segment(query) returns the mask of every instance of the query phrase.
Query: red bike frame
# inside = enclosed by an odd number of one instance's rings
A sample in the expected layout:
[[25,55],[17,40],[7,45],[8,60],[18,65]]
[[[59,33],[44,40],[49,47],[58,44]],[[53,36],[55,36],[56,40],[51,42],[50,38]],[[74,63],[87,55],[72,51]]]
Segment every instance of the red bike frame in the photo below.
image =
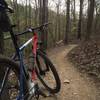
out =
[[[32,45],[33,45],[32,51],[34,58],[34,62],[36,63],[36,56],[38,44],[38,37],[37,33],[34,33]],[[35,65],[34,67],[33,65],[34,70],[33,68],[32,73],[32,79],[33,81],[36,80],[36,76],[35,67],[34,69]],[[34,65],[36,64],[33,64]]]

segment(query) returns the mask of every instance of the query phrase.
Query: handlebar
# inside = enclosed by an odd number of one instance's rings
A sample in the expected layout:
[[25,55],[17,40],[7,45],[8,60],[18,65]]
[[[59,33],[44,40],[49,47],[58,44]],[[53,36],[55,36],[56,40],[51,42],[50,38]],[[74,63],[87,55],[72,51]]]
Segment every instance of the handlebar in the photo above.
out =
[[[15,36],[19,36],[27,33],[36,31],[37,30],[42,30],[44,26],[45,27],[48,27],[46,26],[53,23],[45,23],[37,27],[27,29],[27,30],[21,33],[15,34]],[[9,36],[7,36],[3,39],[7,40],[5,39],[10,39],[12,37]]]
[[15,36],[23,35],[24,34],[29,32],[33,32],[37,30],[42,30],[45,26],[46,28],[49,24],[53,24],[51,23],[45,23],[37,27],[31,28],[30,28],[27,30],[21,33],[16,34]]

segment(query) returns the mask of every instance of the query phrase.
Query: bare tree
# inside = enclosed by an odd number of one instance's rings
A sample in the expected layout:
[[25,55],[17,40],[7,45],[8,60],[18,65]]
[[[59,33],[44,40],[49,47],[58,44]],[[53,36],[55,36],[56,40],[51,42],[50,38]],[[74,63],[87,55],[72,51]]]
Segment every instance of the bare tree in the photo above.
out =
[[99,33],[100,31],[98,31],[98,26],[100,22],[99,23],[100,13],[100,1],[98,0],[95,2],[95,15],[94,28],[94,33]]
[[83,10],[83,1],[85,0],[80,0],[80,9],[79,18],[78,27],[78,31],[77,38],[80,39],[81,39],[82,26],[82,22]]
[[35,15],[34,22],[35,20],[35,25],[37,25],[38,21],[37,22],[38,18],[38,4],[37,0],[35,0]]
[[74,0],[74,16],[73,14],[74,18],[74,25],[76,21],[76,0]]
[[55,30],[55,34],[56,32],[55,38],[57,41],[60,40],[61,36],[60,34],[61,32],[61,27],[60,16],[60,12],[61,0],[58,0],[58,2],[56,2],[56,10],[57,8],[56,13],[56,23],[55,28],[56,26]]
[[27,0],[26,0],[25,11],[25,28],[26,28],[28,24],[27,21],[28,23],[27,19],[28,15],[27,9],[28,5],[27,4]]
[[66,3],[66,30],[65,34],[64,43],[67,44],[68,42],[68,36],[70,28],[70,0],[67,0]]
[[38,0],[39,8],[39,22],[40,26],[42,23],[42,10],[43,4],[43,0]]
[[29,0],[29,24],[28,22],[29,26],[31,26],[32,14],[31,13],[32,9],[31,4],[31,0]]
[[[40,8],[39,7],[40,12],[39,10],[39,16],[40,24],[44,24],[44,23],[48,22],[48,0],[39,0]],[[47,46],[47,34],[48,34],[47,30],[43,30],[41,35],[41,39],[43,42],[43,48],[45,48],[46,50]]]
[[88,0],[89,5],[88,9],[88,13],[87,24],[87,31],[86,34],[87,32],[85,39],[86,37],[86,40],[90,39],[91,31],[93,22],[94,12],[95,0]]

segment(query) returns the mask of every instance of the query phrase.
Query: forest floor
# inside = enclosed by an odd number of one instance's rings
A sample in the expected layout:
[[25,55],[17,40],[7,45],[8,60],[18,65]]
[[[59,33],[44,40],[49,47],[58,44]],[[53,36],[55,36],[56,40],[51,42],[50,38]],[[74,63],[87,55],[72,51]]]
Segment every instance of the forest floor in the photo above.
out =
[[55,96],[44,98],[40,98],[40,100],[100,100],[100,94],[98,88],[96,87],[96,83],[89,77],[87,77],[87,75],[80,73],[71,62],[68,61],[67,55],[70,51],[71,50],[77,45],[70,45],[68,46],[63,46],[59,47],[49,50],[48,49],[48,53],[51,59],[56,67],[57,70],[60,76],[62,86],[61,87],[61,91],[57,94]]

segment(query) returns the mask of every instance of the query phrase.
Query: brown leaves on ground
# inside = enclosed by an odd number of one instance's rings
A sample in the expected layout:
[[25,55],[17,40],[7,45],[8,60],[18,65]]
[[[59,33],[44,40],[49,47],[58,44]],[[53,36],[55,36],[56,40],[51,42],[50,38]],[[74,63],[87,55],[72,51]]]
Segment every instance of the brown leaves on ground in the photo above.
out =
[[86,72],[93,75],[97,75],[95,76],[100,77],[100,43],[95,41],[88,41],[84,43],[83,41],[79,46],[78,46],[71,51],[68,55],[70,61],[71,61],[77,66],[79,66],[77,67],[83,71],[88,71]]

